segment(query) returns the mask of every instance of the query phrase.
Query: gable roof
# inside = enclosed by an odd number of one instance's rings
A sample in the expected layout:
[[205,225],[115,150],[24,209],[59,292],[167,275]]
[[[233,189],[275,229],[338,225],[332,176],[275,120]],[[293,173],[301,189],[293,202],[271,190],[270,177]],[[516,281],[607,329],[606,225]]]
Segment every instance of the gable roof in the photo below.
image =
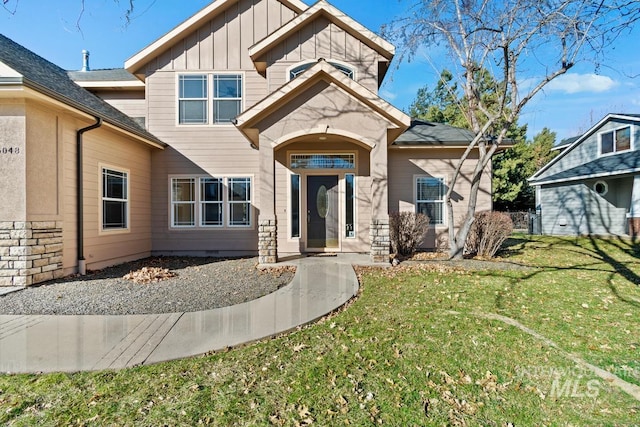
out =
[[640,156],[638,152],[631,151],[624,153],[618,154],[611,156],[601,157],[595,160],[558,173],[548,177],[538,180],[530,180],[530,185],[538,185],[587,179],[593,179],[606,176],[612,176],[636,173],[640,171]]
[[[237,2],[239,0],[216,0],[189,18],[130,58],[125,63],[125,68],[130,72],[135,74],[139,69],[143,65],[151,58],[155,56],[169,44],[176,39],[184,36],[199,27],[225,10],[228,6]],[[300,13],[309,7],[300,0],[277,0],[281,3],[295,12]]]
[[[301,14],[281,27],[259,42],[249,48],[249,54],[254,63],[258,61],[265,53],[281,42],[287,37],[301,28],[319,16],[325,16],[331,21],[379,53],[390,62],[395,53],[395,47],[391,44],[324,0],[320,0]],[[260,65],[256,64],[259,71],[264,71],[265,64]]]
[[0,35],[0,61],[21,75],[19,78],[12,78],[5,84],[21,84],[85,113],[102,118],[105,122],[135,135],[157,146],[165,147],[164,143],[143,128],[134,120],[106,102],[73,82],[69,77],[66,71],[1,34]]
[[[614,114],[616,113],[607,115],[584,134],[581,136],[574,139],[570,138],[573,141],[560,152],[561,153],[539,170],[531,177],[527,180],[533,185],[538,185],[546,183],[548,179],[539,179],[543,174],[562,159],[576,147],[591,136],[607,122],[614,119],[640,122],[640,114]],[[637,152],[631,152],[636,155],[637,155]],[[611,174],[613,170],[608,173]]]
[[320,60],[296,78],[292,80],[241,114],[236,119],[236,127],[254,144],[258,145],[257,133],[251,131],[251,127],[257,123],[272,112],[274,107],[285,104],[292,98],[297,96],[308,87],[319,80],[325,80],[335,85],[396,126],[396,132],[390,132],[389,138],[393,140],[409,127],[411,118],[369,90],[348,77],[324,60]]

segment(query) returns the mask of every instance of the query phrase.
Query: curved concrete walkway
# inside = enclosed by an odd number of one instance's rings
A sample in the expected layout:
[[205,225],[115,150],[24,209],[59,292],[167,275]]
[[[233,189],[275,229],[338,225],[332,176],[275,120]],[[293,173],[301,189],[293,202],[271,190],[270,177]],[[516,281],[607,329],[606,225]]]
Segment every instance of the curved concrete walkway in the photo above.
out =
[[310,257],[290,262],[298,268],[292,282],[279,290],[256,300],[234,306],[199,312],[145,315],[93,316],[40,316],[0,315],[0,371],[14,373],[53,372],[68,372],[123,368],[183,358],[238,345],[282,333],[313,321],[333,311],[348,302],[358,292],[358,282],[351,264],[367,264],[368,257],[355,255],[340,255],[336,257]]

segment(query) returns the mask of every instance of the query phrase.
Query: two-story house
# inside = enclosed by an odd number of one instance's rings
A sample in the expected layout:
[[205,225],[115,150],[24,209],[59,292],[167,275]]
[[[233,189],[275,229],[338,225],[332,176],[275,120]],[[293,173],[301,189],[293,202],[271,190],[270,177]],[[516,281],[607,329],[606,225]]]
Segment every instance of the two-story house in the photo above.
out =
[[541,217],[542,233],[564,235],[625,235],[640,236],[640,115],[628,114],[609,114],[581,136],[569,139],[561,144],[562,153],[531,177],[530,182],[536,189],[536,204]]
[[[227,256],[258,255],[261,263],[272,263],[286,256],[315,252],[368,252],[376,261],[389,260],[389,212],[408,210],[426,213],[432,220],[424,248],[440,245],[448,227],[444,195],[457,161],[473,136],[467,131],[444,125],[414,121],[377,94],[394,56],[394,46],[323,0],[310,7],[298,0],[217,0],[126,61],[124,69],[91,71],[88,62],[81,71],[67,73],[6,38],[0,38],[0,120],[5,131],[0,136],[0,149],[16,147],[0,167],[2,182],[15,181],[15,187],[0,189],[1,198],[12,202],[0,208],[0,275],[0,284],[30,284],[89,268],[94,269],[155,254]],[[455,187],[457,212],[464,212],[470,182],[462,178]],[[483,178],[478,209],[491,208],[490,176]],[[470,161],[462,172],[466,175],[476,166]]]

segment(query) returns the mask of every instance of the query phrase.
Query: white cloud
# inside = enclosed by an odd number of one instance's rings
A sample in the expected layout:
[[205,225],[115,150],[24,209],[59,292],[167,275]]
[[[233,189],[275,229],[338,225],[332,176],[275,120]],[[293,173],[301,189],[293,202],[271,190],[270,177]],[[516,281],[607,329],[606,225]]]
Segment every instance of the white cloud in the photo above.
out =
[[388,101],[392,101],[396,99],[397,98],[397,94],[386,89],[382,89],[379,93],[380,96],[384,99]]
[[568,94],[585,93],[600,93],[608,91],[619,85],[619,83],[607,76],[592,74],[585,74],[571,73],[560,76],[549,83],[544,89],[548,91],[563,92]]

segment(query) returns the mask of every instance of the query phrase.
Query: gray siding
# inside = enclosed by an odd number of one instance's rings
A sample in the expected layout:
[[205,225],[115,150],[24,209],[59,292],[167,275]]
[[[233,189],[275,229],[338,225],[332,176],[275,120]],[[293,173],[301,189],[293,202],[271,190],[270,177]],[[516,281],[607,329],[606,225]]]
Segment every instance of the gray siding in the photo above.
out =
[[569,185],[544,185],[540,190],[540,205],[542,216],[542,230],[544,234],[561,235],[627,235],[627,222],[626,215],[631,203],[631,192],[633,184],[633,178],[616,179],[606,180],[609,187],[608,193],[603,197],[597,194],[593,189],[596,180],[590,180]]
[[[631,149],[640,150],[640,126],[629,121],[611,120],[599,128],[594,130],[584,141],[570,151],[562,154],[558,160],[537,179],[541,180],[577,166],[588,163],[597,159],[599,154],[599,139],[598,135],[603,132],[618,128],[627,125],[632,125],[632,138],[635,142]],[[594,171],[595,174],[603,171]]]

